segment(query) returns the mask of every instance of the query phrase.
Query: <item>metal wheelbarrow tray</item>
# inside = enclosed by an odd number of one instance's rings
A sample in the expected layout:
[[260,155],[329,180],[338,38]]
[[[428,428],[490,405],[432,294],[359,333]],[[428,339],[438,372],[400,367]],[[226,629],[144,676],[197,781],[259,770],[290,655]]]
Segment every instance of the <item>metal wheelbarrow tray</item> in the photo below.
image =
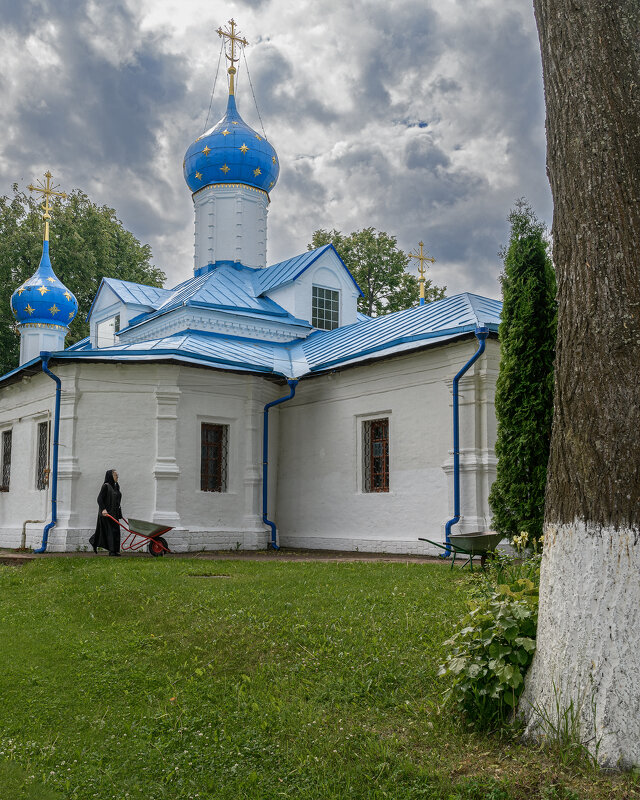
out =
[[121,543],[121,550],[134,552],[141,549],[147,544],[148,552],[155,557],[159,557],[171,552],[167,542],[162,535],[172,530],[170,527],[147,521],[129,518],[126,526],[111,516],[107,514],[109,518],[116,522],[127,534]]
[[488,555],[492,553],[504,536],[494,531],[482,532],[451,535],[449,543],[436,542],[419,536],[419,540],[425,541],[446,551],[449,547],[453,555],[451,566],[453,568],[457,554],[467,555],[468,560],[461,566],[465,567],[468,562],[472,571],[473,567],[473,556],[480,556],[481,560],[481,567],[484,567]]

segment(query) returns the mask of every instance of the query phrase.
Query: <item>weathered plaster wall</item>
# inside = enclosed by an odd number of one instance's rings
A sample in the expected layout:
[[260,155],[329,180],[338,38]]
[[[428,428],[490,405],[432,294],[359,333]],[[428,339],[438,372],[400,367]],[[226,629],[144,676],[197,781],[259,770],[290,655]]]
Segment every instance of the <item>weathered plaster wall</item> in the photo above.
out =
[[[281,407],[281,447],[277,505],[277,521],[282,545],[289,546],[410,553],[435,552],[435,548],[417,540],[421,536],[438,541],[443,538],[444,524],[453,514],[451,379],[476,349],[476,340],[467,340],[308,380],[300,383],[295,400]],[[497,364],[498,342],[488,341],[487,352],[461,381],[461,474],[463,518],[458,531],[487,530],[490,518],[487,500],[488,490],[495,475],[495,415],[493,402]],[[363,491],[362,462],[362,424],[364,420],[389,416],[390,454],[390,492],[368,493]]]

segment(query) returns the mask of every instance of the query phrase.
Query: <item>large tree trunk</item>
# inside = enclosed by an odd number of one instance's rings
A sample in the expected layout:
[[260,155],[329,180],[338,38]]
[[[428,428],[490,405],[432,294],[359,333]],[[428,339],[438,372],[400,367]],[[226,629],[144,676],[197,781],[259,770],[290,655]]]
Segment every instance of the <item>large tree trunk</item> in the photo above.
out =
[[559,302],[554,415],[545,511],[545,547],[542,569],[538,648],[521,703],[529,736],[543,736],[547,727],[540,719],[573,709],[581,737],[603,765],[627,767],[640,763],[640,281],[640,0],[533,0],[541,45],[547,114],[547,164],[554,202],[553,240]]

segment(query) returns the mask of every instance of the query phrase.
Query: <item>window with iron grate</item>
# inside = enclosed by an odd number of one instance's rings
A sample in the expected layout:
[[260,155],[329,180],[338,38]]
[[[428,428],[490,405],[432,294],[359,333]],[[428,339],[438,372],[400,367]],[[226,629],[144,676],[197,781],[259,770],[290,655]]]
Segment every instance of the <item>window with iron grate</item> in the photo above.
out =
[[49,452],[50,422],[48,421],[38,423],[37,436],[37,452],[36,475],[36,489],[43,490],[47,488],[49,483]]
[[312,289],[312,325],[316,328],[323,330],[333,330],[339,326],[339,307],[340,295],[339,291],[313,286]]
[[11,461],[12,437],[12,430],[6,430],[2,432],[1,451],[1,474],[0,491],[5,492],[9,492],[10,483]]
[[228,461],[228,425],[208,423],[201,423],[201,491],[216,492],[227,492]]
[[389,492],[389,418],[363,421],[363,491],[368,493]]

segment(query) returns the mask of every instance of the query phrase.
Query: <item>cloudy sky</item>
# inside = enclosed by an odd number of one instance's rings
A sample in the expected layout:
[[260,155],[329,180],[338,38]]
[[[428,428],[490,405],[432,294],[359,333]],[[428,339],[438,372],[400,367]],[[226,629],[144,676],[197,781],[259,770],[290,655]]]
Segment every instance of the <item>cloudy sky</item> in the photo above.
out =
[[[281,177],[271,196],[268,237],[268,264],[303,252],[315,228],[336,228],[346,233],[371,225],[396,236],[400,247],[410,251],[422,239],[436,260],[430,276],[449,292],[471,291],[498,298],[500,263],[496,253],[508,236],[507,214],[517,198],[525,195],[540,217],[550,223],[552,206],[545,170],[544,108],[539,51],[531,1],[518,0],[109,0],[0,0],[0,122],[0,194],[9,193],[13,181],[25,186],[49,169],[65,191],[80,187],[96,202],[114,207],[127,229],[152,246],[154,262],[167,273],[169,286],[190,276],[193,265],[193,212],[190,194],[182,176],[182,158],[189,144],[204,131],[220,50],[216,29],[233,16],[250,44],[245,56],[267,136],[279,154]],[[261,129],[243,61],[237,94],[240,113],[251,126]],[[207,126],[223,116],[227,93],[223,59]]]

